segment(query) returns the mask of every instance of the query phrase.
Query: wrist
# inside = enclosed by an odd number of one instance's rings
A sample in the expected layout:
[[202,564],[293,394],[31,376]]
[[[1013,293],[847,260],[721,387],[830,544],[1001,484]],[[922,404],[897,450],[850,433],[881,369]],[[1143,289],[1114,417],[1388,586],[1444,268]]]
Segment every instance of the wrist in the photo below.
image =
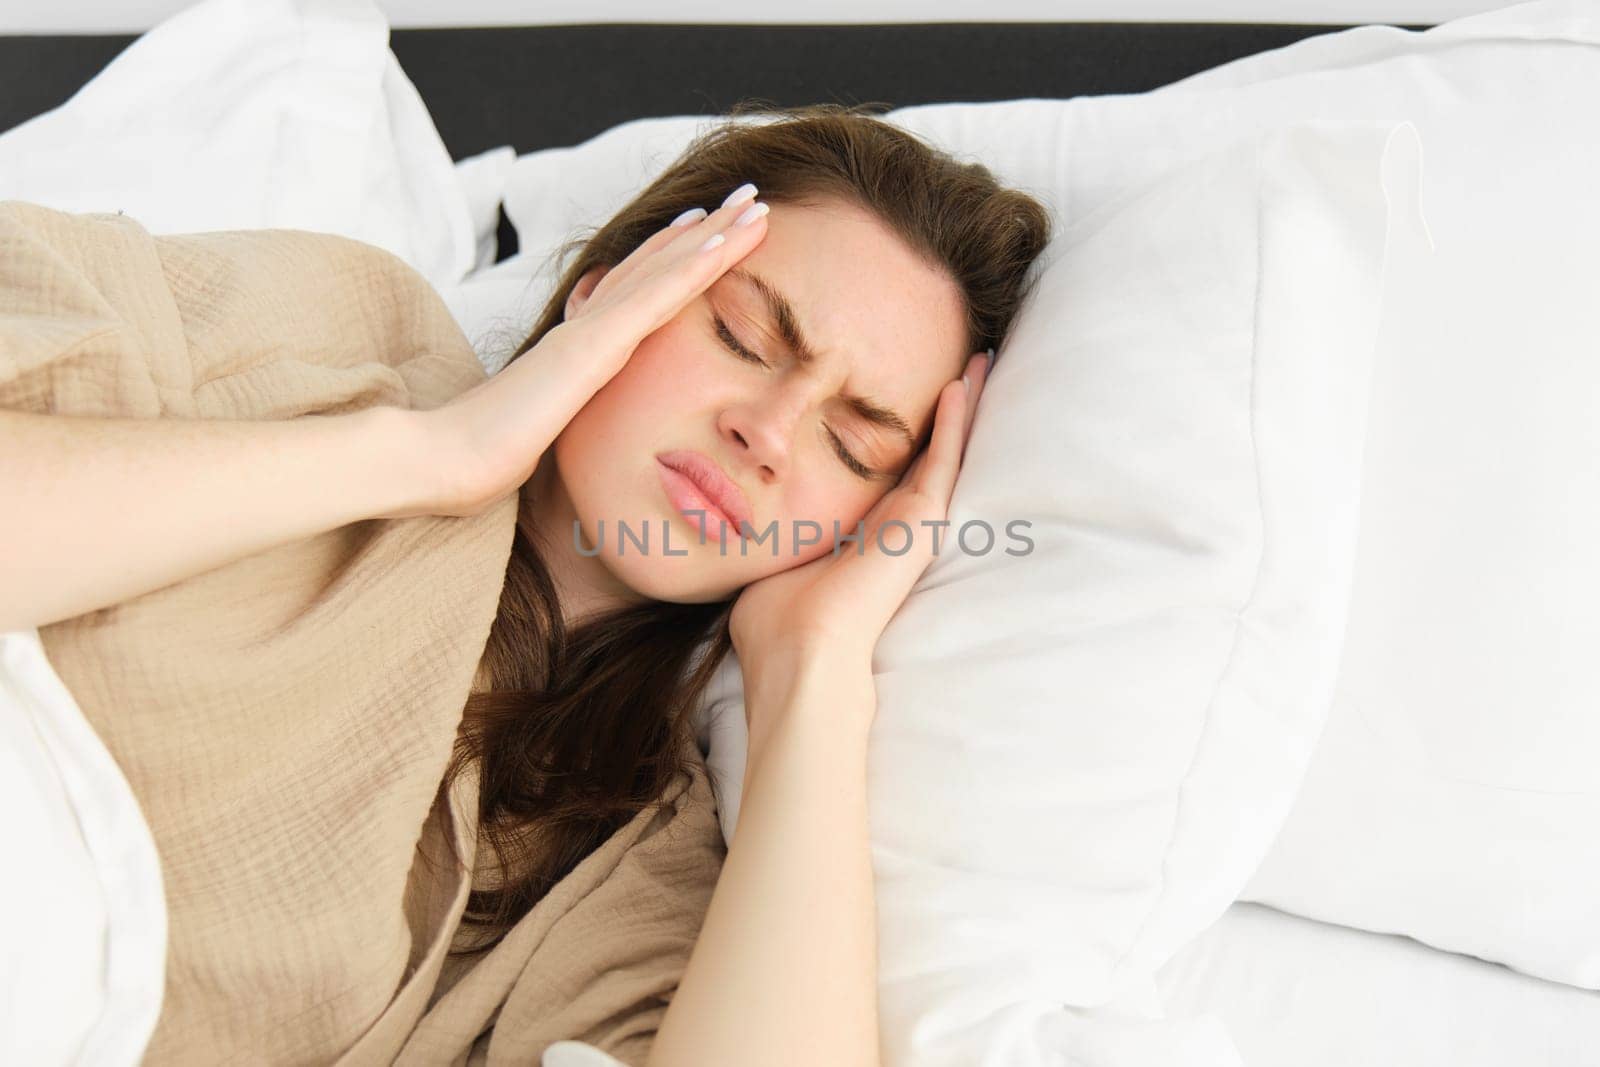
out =
[[763,654],[739,660],[747,700],[753,697],[774,708],[793,702],[796,695],[825,684],[837,686],[855,683],[872,684],[871,650],[854,648],[830,642],[811,642],[767,651]]
[[350,413],[356,455],[357,489],[364,518],[405,518],[436,514],[431,505],[434,487],[428,484],[423,426],[418,417],[422,413],[390,405],[378,405]]
[[869,654],[829,646],[790,650],[746,663],[741,660],[747,728],[747,772],[774,737],[786,731],[822,729],[842,745],[859,744],[863,752],[876,710],[876,694]]

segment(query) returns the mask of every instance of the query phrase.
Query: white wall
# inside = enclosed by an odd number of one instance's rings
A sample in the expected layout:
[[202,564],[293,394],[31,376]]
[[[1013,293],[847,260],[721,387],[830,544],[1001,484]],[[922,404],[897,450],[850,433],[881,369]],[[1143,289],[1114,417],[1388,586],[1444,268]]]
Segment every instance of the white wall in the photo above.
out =
[[[824,0],[787,3],[737,3],[726,0],[677,0],[669,5],[656,0],[376,0],[395,28],[455,25],[554,24],[609,22],[841,23],[862,22],[987,21],[1193,21],[1349,24],[1375,22],[1430,24],[1505,6],[1500,0],[1086,0]],[[144,31],[172,13],[190,5],[190,0],[5,0],[0,5],[0,33],[127,33]]]

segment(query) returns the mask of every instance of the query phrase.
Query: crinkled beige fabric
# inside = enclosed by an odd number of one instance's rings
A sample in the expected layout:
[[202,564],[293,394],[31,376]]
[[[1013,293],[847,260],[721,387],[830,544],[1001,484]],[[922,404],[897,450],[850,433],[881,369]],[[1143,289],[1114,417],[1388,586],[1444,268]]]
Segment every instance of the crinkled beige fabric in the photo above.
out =
[[[555,887],[494,951],[470,962],[444,956],[457,932],[470,880],[446,868],[443,835],[454,834],[469,863],[475,855],[476,777],[469,772],[450,797],[435,796],[498,603],[515,520],[515,494],[480,517],[363,521],[260,553],[120,604],[40,629],[48,657],[127,776],[159,846],[169,917],[167,987],[145,1063],[536,1064],[545,1046],[564,1037],[587,1041],[630,1063],[642,1063],[698,932],[725,854],[700,754],[661,814],[641,813]],[[70,214],[11,200],[0,204],[0,407],[45,413],[146,418],[285,419],[379,404],[429,410],[484,379],[480,363],[436,292],[407,264],[373,245],[290,229],[153,236],[128,216]],[[419,839],[440,862],[437,873],[415,855]]]

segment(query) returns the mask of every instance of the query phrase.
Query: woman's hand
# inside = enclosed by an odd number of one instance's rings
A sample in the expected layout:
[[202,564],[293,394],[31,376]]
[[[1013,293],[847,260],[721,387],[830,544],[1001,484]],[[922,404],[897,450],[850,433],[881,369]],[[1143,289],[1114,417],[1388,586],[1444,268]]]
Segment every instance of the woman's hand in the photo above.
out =
[[[773,1050],[770,1062],[874,1064],[881,1062],[876,963],[877,926],[867,808],[867,749],[877,700],[870,668],[877,639],[934,556],[930,523],[944,521],[989,363],[981,355],[968,361],[969,388],[952,381],[939,394],[929,444],[864,518],[860,555],[853,544],[746,585],[735,602],[728,625],[744,679],[744,704],[748,733],[738,824],[697,941],[649,1054],[652,1066],[745,1062],[754,1043]],[[878,547],[880,530],[890,550],[899,550],[907,535],[895,522],[910,529],[910,547],[897,557]]]
[[[753,204],[753,185],[745,195],[707,215],[664,227],[604,274],[580,309],[550,331],[531,349],[511,361],[504,369],[436,409],[410,413],[422,476],[415,499],[385,517],[424,515],[469,516],[484,513],[497,501],[520,488],[534,472],[542,455],[577,412],[624,366],[643,339],[669,321],[762,240],[767,230],[764,210],[746,225],[734,224]],[[719,234],[723,241],[707,251],[701,246]]]
[[[796,672],[818,657],[833,663],[853,663],[870,669],[870,658],[879,637],[932,559],[935,528],[923,524],[944,522],[991,359],[982,352],[968,359],[968,388],[958,380],[947,384],[939,395],[931,438],[893,487],[867,513],[860,549],[853,542],[798,566],[755,581],[741,591],[730,617],[730,633],[747,685],[746,713],[756,703],[773,704],[750,699],[750,688],[784,688]],[[885,544],[894,550],[910,541],[910,549],[896,557],[879,546],[880,530]],[[940,552],[947,551],[951,539],[948,530],[940,530]]]

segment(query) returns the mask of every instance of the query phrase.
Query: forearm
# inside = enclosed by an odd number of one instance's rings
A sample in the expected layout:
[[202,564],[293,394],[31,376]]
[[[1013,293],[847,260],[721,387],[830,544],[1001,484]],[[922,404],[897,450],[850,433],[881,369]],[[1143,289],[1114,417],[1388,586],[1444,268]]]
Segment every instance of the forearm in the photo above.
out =
[[379,407],[346,414],[267,421],[96,418],[0,411],[0,623],[0,631],[45,625],[121,602],[263,550],[396,509],[405,501],[405,465],[395,462],[410,424],[402,408]]
[[717,1067],[826,1064],[847,1067],[878,1064],[876,921],[866,805],[866,748],[876,701],[868,657],[811,658],[777,682],[745,690],[756,720],[768,728],[752,737],[738,826],[687,968],[655,1038],[649,1067]]

